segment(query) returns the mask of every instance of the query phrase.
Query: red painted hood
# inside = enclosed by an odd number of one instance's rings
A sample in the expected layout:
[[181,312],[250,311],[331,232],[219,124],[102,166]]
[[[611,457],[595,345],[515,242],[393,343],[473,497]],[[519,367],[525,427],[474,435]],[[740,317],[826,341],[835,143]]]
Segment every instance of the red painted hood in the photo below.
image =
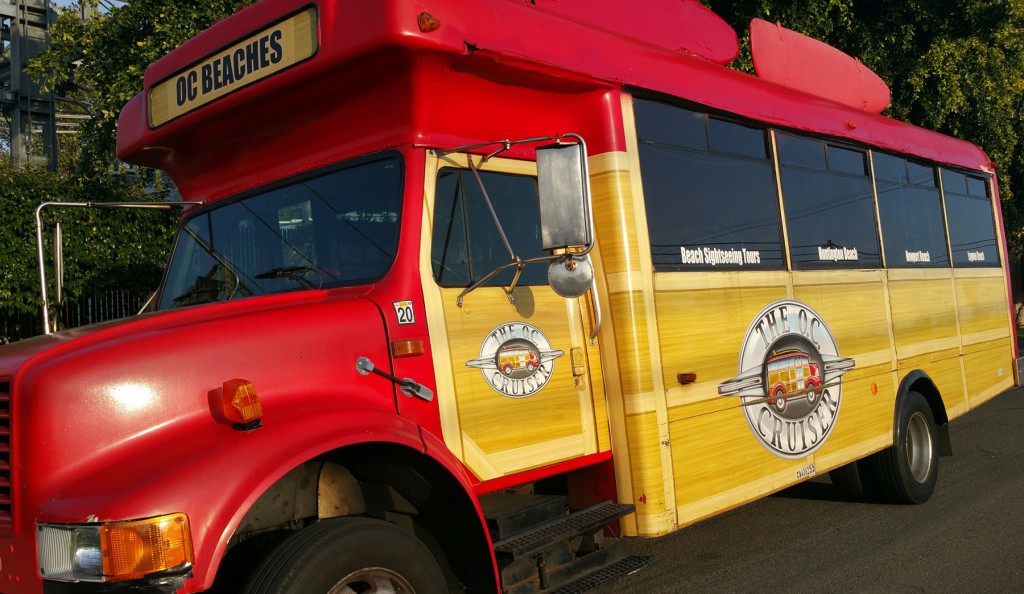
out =
[[250,315],[263,311],[271,311],[284,307],[328,301],[346,300],[365,293],[366,288],[355,290],[345,290],[339,295],[329,298],[326,292],[307,292],[287,293],[255,299],[248,299],[181,309],[150,313],[66,330],[47,335],[43,335],[0,346],[0,377],[13,377],[25,363],[38,356],[41,360],[104,342],[120,341],[146,333],[180,330],[186,327],[233,315]]

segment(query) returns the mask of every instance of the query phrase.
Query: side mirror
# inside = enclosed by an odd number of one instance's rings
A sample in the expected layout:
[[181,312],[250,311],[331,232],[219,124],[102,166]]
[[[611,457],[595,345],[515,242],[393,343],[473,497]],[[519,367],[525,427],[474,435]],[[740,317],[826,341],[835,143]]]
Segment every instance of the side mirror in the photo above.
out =
[[584,294],[592,285],[594,276],[593,269],[587,254],[592,247],[590,215],[589,181],[587,175],[585,146],[581,138],[579,143],[547,145],[536,149],[542,242],[543,249],[548,251],[573,249],[550,263],[548,274],[549,284],[556,293],[567,298],[576,298]]
[[585,146],[581,143],[547,145],[536,149],[542,242],[543,249],[547,251],[569,248],[585,248],[584,252],[589,251],[592,243],[589,202],[589,182],[587,178]]

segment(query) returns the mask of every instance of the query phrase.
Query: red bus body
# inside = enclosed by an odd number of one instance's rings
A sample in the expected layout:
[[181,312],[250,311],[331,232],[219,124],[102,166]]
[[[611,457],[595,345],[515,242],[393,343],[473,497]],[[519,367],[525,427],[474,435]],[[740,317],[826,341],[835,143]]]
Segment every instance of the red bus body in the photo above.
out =
[[[670,96],[775,126],[827,136],[975,170],[993,171],[991,161],[974,145],[770,83],[722,66],[736,56],[736,34],[697,2],[670,0],[633,4],[607,0],[466,0],[353,2],[349,0],[263,0],[218,23],[148,68],[144,91],[127,104],[119,120],[118,153],[124,161],[166,170],[186,199],[213,203],[354,157],[387,151],[400,155],[404,168],[400,237],[395,261],[380,280],[364,286],[291,292],[160,312],[28,340],[0,349],[0,396],[9,402],[7,502],[0,506],[0,591],[12,594],[42,594],[34,536],[37,522],[64,524],[120,521],[180,512],[188,515],[195,560],[180,592],[203,592],[213,584],[233,536],[262,495],[307,461],[329,455],[339,463],[372,459],[397,461],[444,493],[449,503],[438,522],[458,534],[460,572],[471,574],[470,591],[500,589],[498,571],[479,501],[480,495],[556,475],[569,475],[583,501],[615,496],[609,449],[487,481],[473,474],[445,444],[438,402],[405,396],[392,382],[358,373],[355,360],[365,356],[397,378],[413,378],[438,393],[434,357],[424,315],[411,324],[398,324],[391,304],[408,299],[417,313],[426,311],[420,271],[426,151],[503,139],[575,132],[587,139],[590,157],[628,150],[619,103],[634,89]],[[314,56],[154,127],[146,104],[149,91],[201,60],[267,26],[313,6],[318,44]],[[263,406],[262,428],[242,432],[217,416],[218,389],[234,377],[251,381]],[[415,356],[394,356],[396,343],[421,345]],[[420,30],[424,11],[441,23],[435,31]],[[507,156],[530,159],[527,149],[513,147]],[[532,351],[527,358],[534,368],[543,362]],[[404,469],[381,481],[401,481]]]

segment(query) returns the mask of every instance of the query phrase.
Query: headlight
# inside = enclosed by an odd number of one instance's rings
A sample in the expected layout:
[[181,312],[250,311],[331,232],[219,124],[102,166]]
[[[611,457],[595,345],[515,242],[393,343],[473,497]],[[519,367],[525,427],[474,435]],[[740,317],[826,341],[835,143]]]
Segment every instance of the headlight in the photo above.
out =
[[187,517],[183,514],[173,514],[143,520],[113,523],[73,525],[39,524],[37,528],[37,548],[40,576],[50,580],[103,582],[139,579],[150,574],[176,568],[190,566],[193,560],[190,531]]

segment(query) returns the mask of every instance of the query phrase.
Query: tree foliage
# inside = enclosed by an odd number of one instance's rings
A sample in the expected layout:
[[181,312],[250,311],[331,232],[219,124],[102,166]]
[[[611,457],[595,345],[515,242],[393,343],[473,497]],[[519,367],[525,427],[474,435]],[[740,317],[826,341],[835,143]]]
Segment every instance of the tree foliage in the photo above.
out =
[[[997,164],[1008,234],[1019,250],[1024,244],[1021,231],[1024,226],[1024,75],[1024,0],[906,0],[898,3],[881,0],[710,0],[707,4],[733,26],[747,45],[749,19],[756,17],[779,23],[832,45],[857,57],[889,83],[893,99],[885,115],[979,144]],[[750,70],[749,51],[739,67]]]
[[[66,299],[72,302],[116,288],[137,295],[149,294],[158,284],[169,249],[175,214],[162,211],[79,209],[71,210],[52,208],[43,211],[43,224],[60,220],[62,227],[64,254]],[[95,181],[86,186],[69,177],[39,169],[15,170],[5,163],[0,165],[0,211],[6,215],[0,236],[0,317],[4,318],[0,331],[0,342],[37,333],[40,327],[20,328],[15,321],[23,314],[34,314],[40,311],[41,302],[35,221],[35,209],[44,202],[139,201],[160,199],[152,194],[146,195],[138,185],[125,184],[110,177],[105,181]],[[48,262],[52,260],[51,240],[48,232],[45,241]],[[54,286],[47,287],[51,297]],[[53,269],[48,267],[51,281]]]
[[[145,70],[151,64],[189,39],[252,0],[135,0],[85,20],[80,19],[78,7],[62,11],[52,29],[50,47],[33,61],[29,71],[50,88],[65,88],[69,82],[74,84],[68,97],[87,109],[91,117],[80,127],[75,152],[75,173],[82,179],[91,180],[107,176],[115,165],[116,125],[121,108],[135,95],[142,91]],[[80,0],[95,5],[96,0]]]
[[[39,331],[17,327],[21,316],[38,312],[41,305],[34,219],[35,208],[44,201],[92,202],[162,200],[164,195],[152,184],[153,176],[137,170],[126,171],[116,162],[116,120],[124,104],[143,89],[144,72],[150,64],[248,1],[230,0],[137,0],[83,21],[77,6],[62,11],[51,31],[51,47],[33,60],[30,70],[39,81],[56,90],[65,106],[77,106],[89,115],[74,137],[61,136],[60,174],[37,169],[13,170],[6,161],[0,164],[0,210],[6,217],[0,229],[0,343]],[[61,220],[64,239],[65,295],[71,301],[97,295],[113,287],[139,295],[151,292],[158,283],[169,249],[177,213],[172,211],[84,209],[50,209],[44,212],[46,221]]]

